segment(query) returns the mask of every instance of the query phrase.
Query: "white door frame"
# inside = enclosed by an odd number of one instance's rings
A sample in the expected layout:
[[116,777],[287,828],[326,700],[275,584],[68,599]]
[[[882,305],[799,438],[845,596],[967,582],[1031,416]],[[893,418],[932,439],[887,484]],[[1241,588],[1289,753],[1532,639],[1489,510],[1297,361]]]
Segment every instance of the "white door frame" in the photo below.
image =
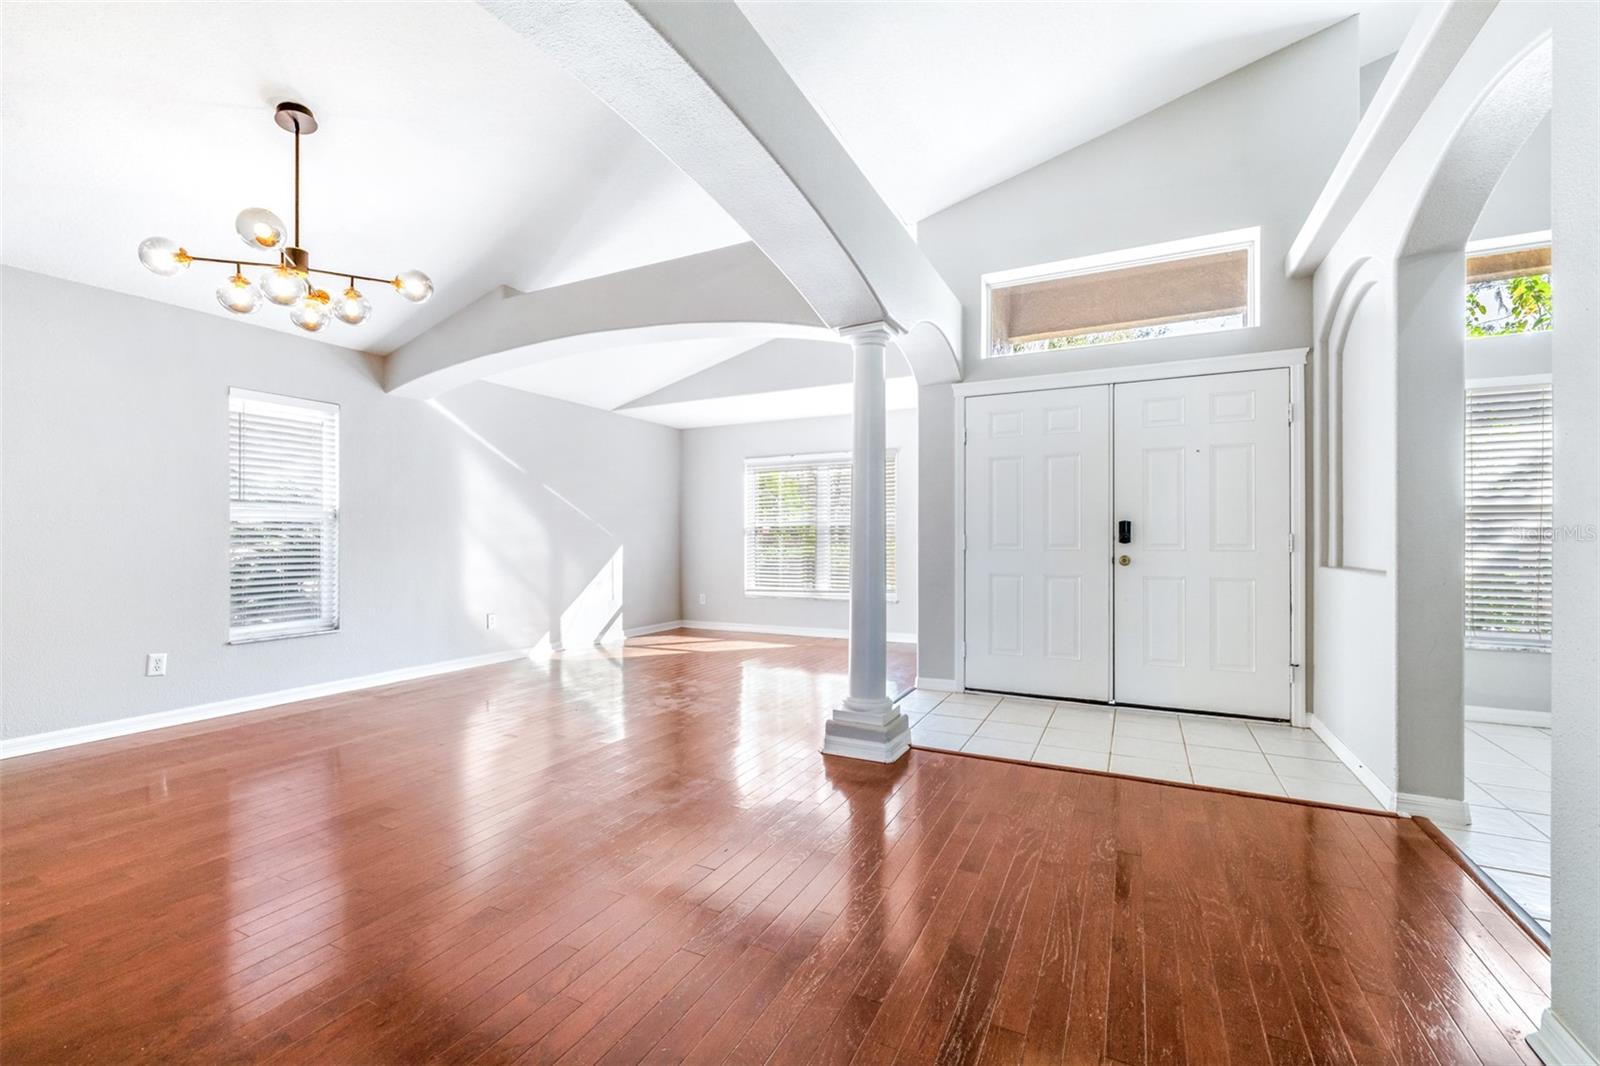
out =
[[1305,596],[1306,592],[1306,494],[1305,473],[1306,421],[1304,369],[1309,349],[1297,348],[1256,353],[1115,367],[1104,367],[1033,376],[961,382],[953,385],[956,452],[954,498],[957,515],[954,585],[955,633],[954,650],[955,689],[965,690],[966,484],[966,397],[1240,372],[1267,369],[1289,369],[1291,411],[1285,413],[1290,426],[1290,498],[1293,547],[1291,558],[1291,648],[1294,659],[1291,683],[1291,724],[1305,727],[1307,719]]

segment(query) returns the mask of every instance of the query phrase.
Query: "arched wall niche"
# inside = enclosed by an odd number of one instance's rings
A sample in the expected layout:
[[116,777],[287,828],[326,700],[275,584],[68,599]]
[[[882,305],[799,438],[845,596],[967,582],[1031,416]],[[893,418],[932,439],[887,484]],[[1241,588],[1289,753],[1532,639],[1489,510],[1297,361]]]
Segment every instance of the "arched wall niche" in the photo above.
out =
[[1367,565],[1374,561],[1358,552],[1354,565],[1346,557],[1346,458],[1348,443],[1344,412],[1363,401],[1364,396],[1347,394],[1347,351],[1352,328],[1369,294],[1378,286],[1380,272],[1373,256],[1362,256],[1353,261],[1340,276],[1317,336],[1317,386],[1321,397],[1317,426],[1320,444],[1317,457],[1319,565],[1332,568],[1383,569],[1387,567]]

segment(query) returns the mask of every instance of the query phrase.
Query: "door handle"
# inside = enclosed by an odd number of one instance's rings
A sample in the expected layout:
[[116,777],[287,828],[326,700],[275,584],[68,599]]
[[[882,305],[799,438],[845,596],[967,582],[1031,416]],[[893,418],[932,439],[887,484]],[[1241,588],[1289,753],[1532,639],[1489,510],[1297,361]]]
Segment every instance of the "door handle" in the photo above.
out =
[[1117,561],[1119,565],[1125,567],[1129,566],[1131,563],[1131,558],[1127,555],[1120,555]]
[[1132,523],[1128,520],[1122,520],[1118,522],[1118,544],[1130,544],[1132,539]]

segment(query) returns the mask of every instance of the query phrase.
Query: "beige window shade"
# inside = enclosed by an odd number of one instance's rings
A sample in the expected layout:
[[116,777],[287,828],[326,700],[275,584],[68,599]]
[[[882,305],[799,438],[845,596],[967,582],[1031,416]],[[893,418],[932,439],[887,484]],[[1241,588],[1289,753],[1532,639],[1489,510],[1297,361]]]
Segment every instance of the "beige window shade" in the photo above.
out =
[[1549,244],[1537,247],[1495,252],[1467,258],[1467,280],[1469,284],[1497,281],[1517,277],[1550,273],[1552,264],[1552,249]]
[[991,342],[1017,344],[1247,313],[1249,296],[1249,249],[1239,248],[1180,258],[1163,260],[993,289],[991,296]]

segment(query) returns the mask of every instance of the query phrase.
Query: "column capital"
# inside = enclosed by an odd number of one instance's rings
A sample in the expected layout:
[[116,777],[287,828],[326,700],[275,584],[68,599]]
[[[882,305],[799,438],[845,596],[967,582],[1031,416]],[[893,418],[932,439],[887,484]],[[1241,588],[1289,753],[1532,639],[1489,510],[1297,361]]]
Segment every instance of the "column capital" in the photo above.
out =
[[858,342],[887,344],[894,338],[903,334],[903,330],[894,322],[888,319],[838,328],[837,333],[841,339],[854,343]]

